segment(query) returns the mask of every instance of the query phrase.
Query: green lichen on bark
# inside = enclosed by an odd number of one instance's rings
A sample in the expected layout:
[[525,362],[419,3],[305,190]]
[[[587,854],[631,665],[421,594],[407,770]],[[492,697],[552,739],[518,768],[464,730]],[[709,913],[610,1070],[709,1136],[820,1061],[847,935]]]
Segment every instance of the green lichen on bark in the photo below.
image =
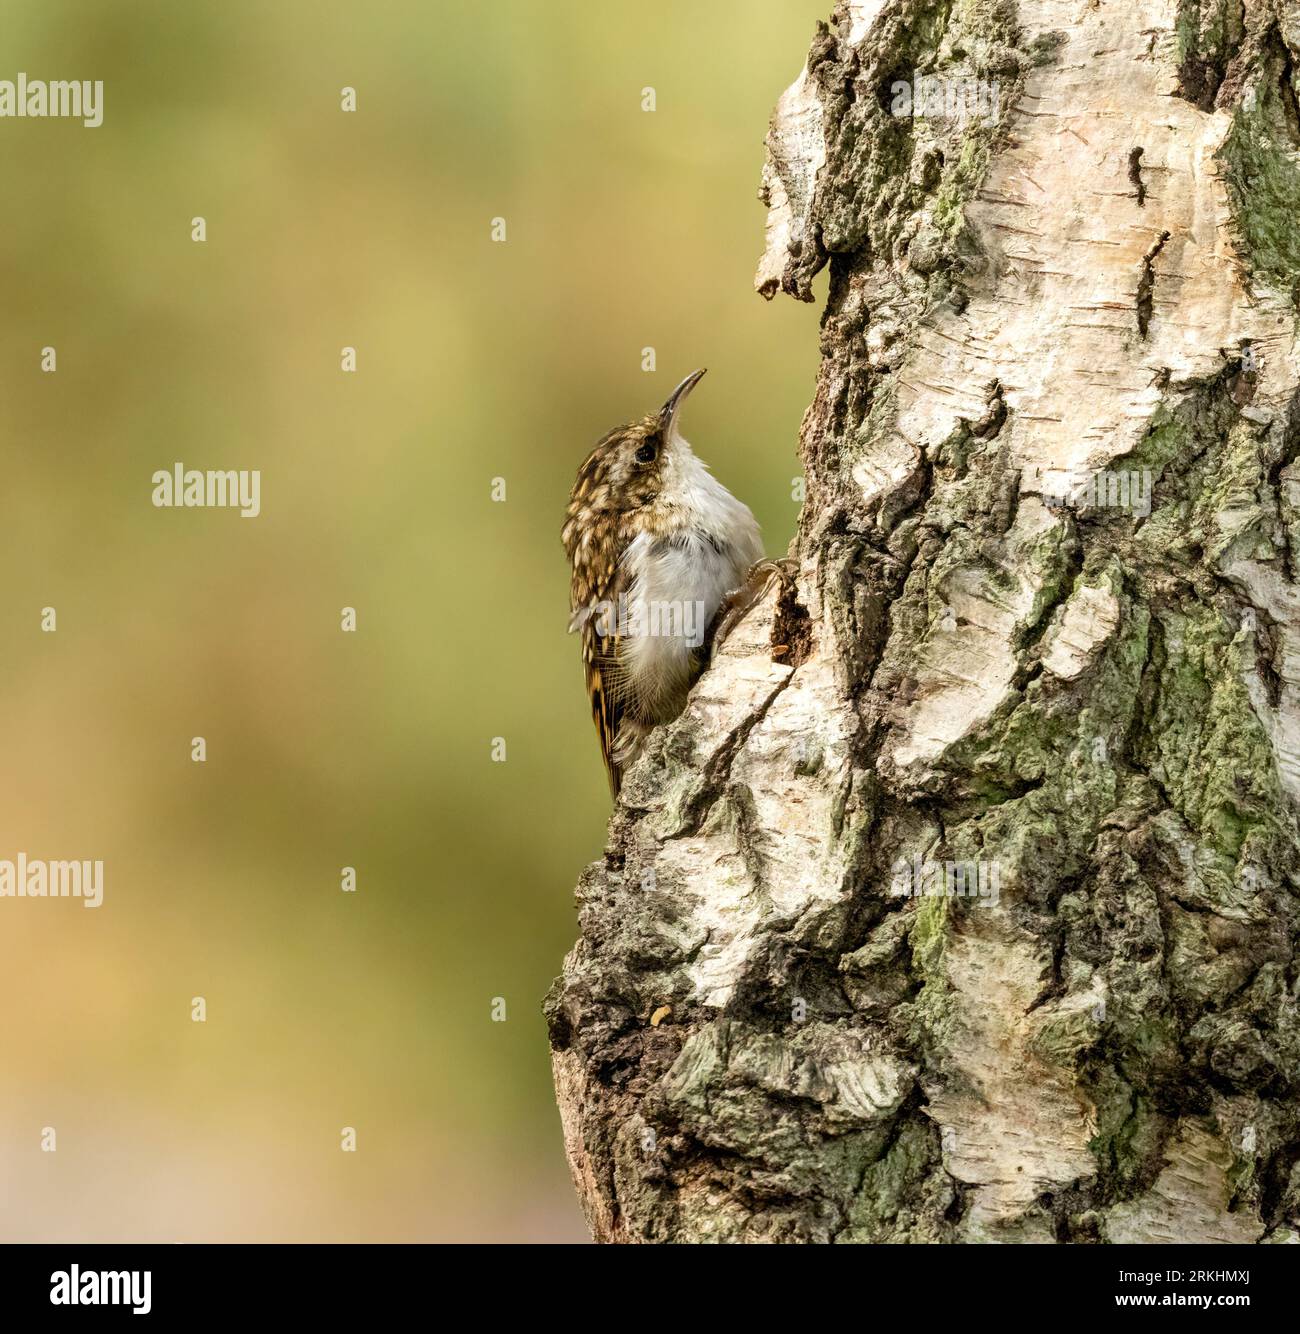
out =
[[1295,222],[1300,213],[1300,137],[1293,69],[1289,50],[1275,31],[1270,37],[1255,76],[1232,111],[1232,124],[1220,154],[1245,257],[1259,278],[1294,297],[1300,271],[1300,231]]
[[950,915],[953,900],[938,895],[920,899],[917,909],[910,914],[911,977],[920,985],[914,1000],[896,1010],[897,1016],[907,1027],[908,1041],[931,1062],[943,1061],[954,1017],[952,994],[944,972],[944,958],[950,927]]
[[1245,36],[1244,7],[1240,0],[1180,0],[1175,31],[1179,69],[1180,94],[1207,112],[1213,109],[1216,96],[1224,80],[1229,62]]

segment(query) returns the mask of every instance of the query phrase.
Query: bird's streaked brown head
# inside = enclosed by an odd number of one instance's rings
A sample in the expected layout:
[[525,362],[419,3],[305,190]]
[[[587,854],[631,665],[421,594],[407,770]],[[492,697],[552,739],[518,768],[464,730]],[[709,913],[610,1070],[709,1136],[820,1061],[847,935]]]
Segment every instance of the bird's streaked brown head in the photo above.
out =
[[684,401],[706,372],[703,368],[693,372],[680,383],[658,411],[615,429],[602,438],[581,466],[571,496],[565,533],[576,515],[616,511],[624,516],[653,504],[662,487],[666,451],[677,439],[678,418]]

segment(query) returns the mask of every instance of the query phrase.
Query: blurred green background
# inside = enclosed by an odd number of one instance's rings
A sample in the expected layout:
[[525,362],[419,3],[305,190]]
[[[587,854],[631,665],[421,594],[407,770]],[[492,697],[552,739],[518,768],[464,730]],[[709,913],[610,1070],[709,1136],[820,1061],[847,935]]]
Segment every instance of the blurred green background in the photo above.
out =
[[[540,1002],[577,930],[571,887],[603,845],[608,796],[567,620],[567,572],[557,534],[576,465],[606,428],[652,408],[697,364],[711,371],[686,414],[687,434],[721,479],[756,510],[771,553],[783,553],[794,529],[795,436],[817,364],[817,310],[752,293],[764,215],[755,197],[769,110],[798,70],[826,0],[635,3],[317,3],[5,0],[0,78],[103,79],[104,124],[0,119],[0,421],[4,434],[0,857],[103,858],[105,905],[0,899],[0,1239],[564,1241],[586,1237],[563,1157]],[[262,470],[262,514],[152,507],[150,474],[175,464]],[[340,633],[340,608],[358,608],[358,634]],[[358,374],[340,373],[343,346],[358,348]],[[357,893],[340,892],[340,867],[357,867]],[[358,1153],[340,1152],[341,1127],[357,1128]],[[42,1126],[57,1129],[57,1153],[40,1152]],[[42,607],[57,608],[57,633],[40,632]],[[191,1022],[191,997],[206,997],[208,1022]],[[57,374],[40,373],[45,345],[57,348]],[[343,86],[357,88],[357,113],[340,111]],[[191,241],[191,217],[207,219],[207,243]],[[208,762],[191,762],[190,737],[202,735]],[[507,762],[491,762],[492,737],[506,738]]]

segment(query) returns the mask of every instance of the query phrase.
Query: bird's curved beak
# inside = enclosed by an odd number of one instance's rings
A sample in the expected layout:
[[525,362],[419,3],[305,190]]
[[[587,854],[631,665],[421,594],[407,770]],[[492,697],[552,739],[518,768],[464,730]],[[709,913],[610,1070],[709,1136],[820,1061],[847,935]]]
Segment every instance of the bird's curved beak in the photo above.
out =
[[704,367],[689,374],[676,388],[665,403],[659,414],[660,426],[666,437],[670,433],[681,405],[706,372]]

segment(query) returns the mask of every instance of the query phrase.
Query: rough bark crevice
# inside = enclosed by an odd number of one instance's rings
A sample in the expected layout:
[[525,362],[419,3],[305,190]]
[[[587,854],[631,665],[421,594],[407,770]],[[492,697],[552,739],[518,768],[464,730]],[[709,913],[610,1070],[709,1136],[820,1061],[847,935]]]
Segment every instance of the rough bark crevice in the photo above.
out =
[[[820,377],[799,438],[807,485],[793,590],[775,583],[726,640],[679,720],[657,732],[627,777],[605,854],[579,883],[580,938],[547,1002],[565,1142],[593,1232],[600,1240],[1251,1242],[1300,1239],[1300,604],[1295,553],[1300,510],[1295,204],[1300,198],[1291,56],[1300,46],[1300,5],[1285,1],[853,0],[839,4],[774,115],[762,193],[770,215],[757,289],[811,300],[812,277],[830,266]],[[981,115],[897,114],[895,85],[928,77],[1000,93]]]

